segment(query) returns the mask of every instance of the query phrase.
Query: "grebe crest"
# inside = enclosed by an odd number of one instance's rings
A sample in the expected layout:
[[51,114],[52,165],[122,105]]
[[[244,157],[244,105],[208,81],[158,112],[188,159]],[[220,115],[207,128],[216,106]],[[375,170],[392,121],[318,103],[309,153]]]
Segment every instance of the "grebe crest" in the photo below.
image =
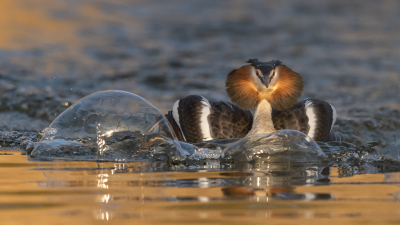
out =
[[247,61],[251,65],[246,65],[229,73],[226,80],[226,90],[232,101],[236,103],[238,106],[244,109],[254,109],[263,100],[268,101],[274,109],[281,111],[289,108],[295,104],[303,91],[303,81],[300,75],[284,65],[279,60],[274,60],[267,62],[261,62],[256,59],[251,59]]

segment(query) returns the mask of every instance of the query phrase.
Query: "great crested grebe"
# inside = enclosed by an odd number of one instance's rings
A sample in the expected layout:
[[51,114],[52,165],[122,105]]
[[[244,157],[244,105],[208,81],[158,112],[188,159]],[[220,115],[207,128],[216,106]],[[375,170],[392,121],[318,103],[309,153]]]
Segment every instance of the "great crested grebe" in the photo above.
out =
[[[289,129],[297,130],[306,134],[316,141],[339,141],[338,137],[333,134],[331,130],[336,120],[336,110],[332,105],[324,101],[312,98],[297,102],[303,90],[303,81],[300,75],[287,67],[277,60],[266,62],[261,62],[256,59],[251,59],[247,61],[251,65],[246,65],[229,73],[226,80],[226,91],[234,104],[227,102],[210,102],[204,97],[197,95],[191,95],[176,101],[172,109],[166,116],[179,140],[190,142],[198,142],[208,140],[231,138],[242,138],[248,135],[259,133],[272,133],[278,130]],[[248,110],[255,109],[254,115]]]

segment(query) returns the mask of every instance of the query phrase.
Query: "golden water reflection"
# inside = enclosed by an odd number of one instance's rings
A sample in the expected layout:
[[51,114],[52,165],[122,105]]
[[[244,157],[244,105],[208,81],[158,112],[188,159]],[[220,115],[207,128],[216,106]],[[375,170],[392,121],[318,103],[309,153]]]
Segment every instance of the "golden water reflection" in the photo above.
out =
[[399,205],[400,181],[400,173],[355,175],[350,177],[340,177],[338,168],[332,167],[328,169],[311,167],[307,170],[303,168],[294,168],[295,173],[282,169],[263,170],[262,168],[224,171],[213,169],[209,171],[177,171],[162,163],[107,163],[85,162],[31,162],[18,152],[0,151],[12,155],[0,155],[0,179],[3,183],[0,187],[0,212],[7,224],[23,224],[35,219],[43,224],[51,224],[62,219],[62,223],[75,223],[80,220],[92,225],[96,221],[134,222],[141,224],[172,223],[177,224],[209,222],[237,224],[244,223],[259,223],[267,219],[271,222],[287,223],[300,222],[307,219],[309,224],[322,223],[326,218],[350,224],[367,220],[371,223],[382,220],[389,221],[399,221],[400,209]]

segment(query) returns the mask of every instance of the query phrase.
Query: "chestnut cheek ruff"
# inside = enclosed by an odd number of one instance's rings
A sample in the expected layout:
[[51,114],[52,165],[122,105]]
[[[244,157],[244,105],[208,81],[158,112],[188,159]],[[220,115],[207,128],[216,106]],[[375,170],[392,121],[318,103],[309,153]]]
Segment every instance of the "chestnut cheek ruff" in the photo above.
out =
[[300,96],[303,90],[303,81],[300,75],[285,66],[281,65],[276,68],[276,69],[279,74],[279,80],[277,80],[275,90],[270,93],[267,97],[267,99],[271,104],[274,109],[281,111],[289,108],[295,104]]
[[259,94],[256,87],[251,78],[251,71],[253,67],[249,65],[247,65],[237,69],[233,70],[232,72],[228,74],[226,81],[226,89],[227,93],[231,99],[231,101],[236,103],[240,107],[244,109],[252,109],[256,107],[259,103],[260,99]]

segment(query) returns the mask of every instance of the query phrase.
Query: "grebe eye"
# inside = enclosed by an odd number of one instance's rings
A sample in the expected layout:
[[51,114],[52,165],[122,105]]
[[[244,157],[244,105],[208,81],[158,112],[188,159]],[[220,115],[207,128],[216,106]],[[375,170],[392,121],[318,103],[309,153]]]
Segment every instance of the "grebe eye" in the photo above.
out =
[[256,75],[259,76],[259,72],[260,71],[256,70]]

